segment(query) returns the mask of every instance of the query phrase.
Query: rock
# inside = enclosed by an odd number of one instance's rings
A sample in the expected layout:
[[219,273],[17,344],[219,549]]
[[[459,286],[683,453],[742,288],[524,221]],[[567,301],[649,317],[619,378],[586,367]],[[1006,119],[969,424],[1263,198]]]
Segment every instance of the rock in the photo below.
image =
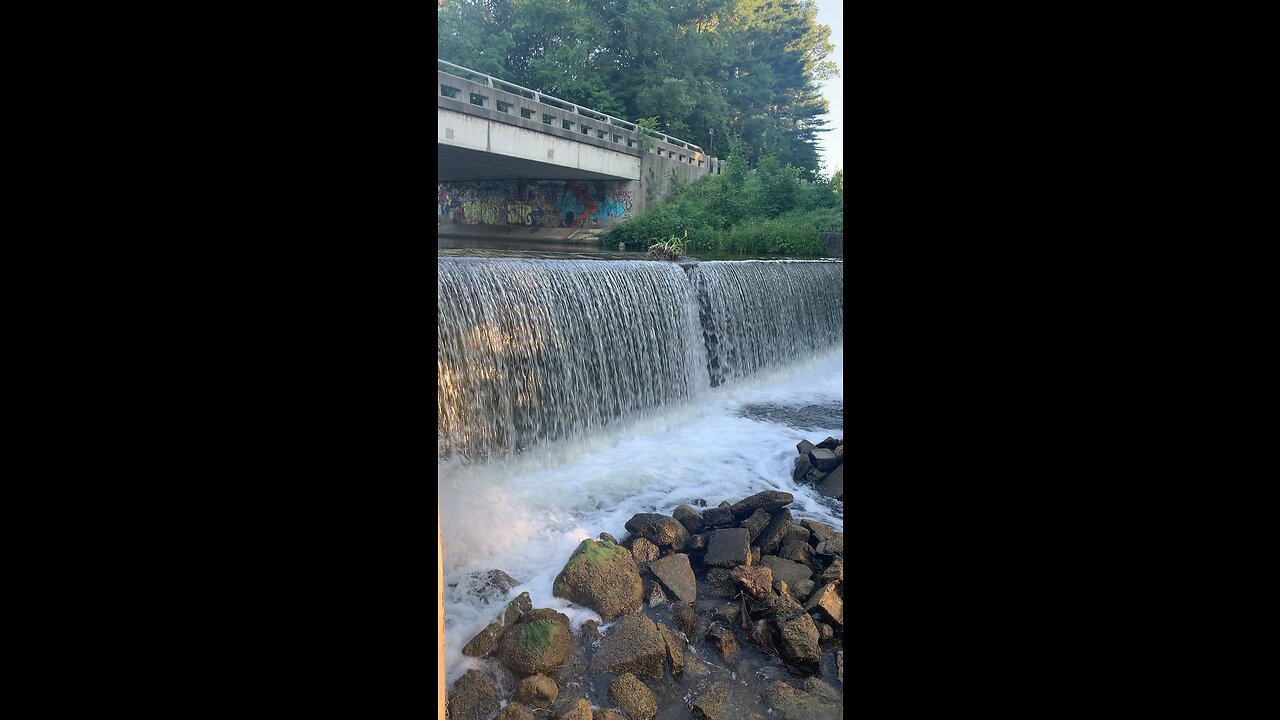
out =
[[827,683],[811,684],[814,678],[810,678],[806,683],[812,690],[798,690],[782,680],[774,681],[766,695],[772,710],[770,717],[775,717],[781,720],[838,720],[843,717],[843,706],[834,690]]
[[681,523],[671,516],[653,513],[642,513],[635,515],[625,523],[626,529],[642,537],[659,546],[670,546],[677,551],[685,550],[689,539],[689,533]]
[[811,542],[816,545],[833,537],[837,531],[831,526],[814,520],[806,519],[797,523],[812,533]]
[[762,550],[758,547],[752,547],[750,551],[751,555],[751,561],[749,564],[753,566],[759,564],[761,560],[762,556]]
[[813,467],[810,462],[807,454],[798,456],[795,461],[792,473],[792,478],[794,482],[799,483]]
[[493,720],[538,720],[531,710],[518,702],[509,702],[497,715]]
[[732,575],[736,583],[751,596],[761,600],[767,600],[771,598],[773,577],[772,570],[766,566],[749,567],[745,566],[740,566],[734,569]]
[[584,643],[590,645],[596,644],[600,640],[599,624],[596,620],[590,619],[583,622],[580,627],[580,635]]
[[767,512],[779,509],[793,502],[795,496],[786,492],[769,490],[761,492],[739,501],[731,507],[733,517],[739,521],[750,516],[758,509],[762,509]]
[[834,632],[831,626],[825,623],[819,622],[814,622],[819,632],[819,638],[820,642],[826,642],[834,638]]
[[836,650],[837,670],[838,681],[843,682],[843,650]]
[[608,541],[618,545],[618,542],[614,536],[607,532],[601,532],[598,536],[597,540],[604,541]]
[[788,531],[782,542],[781,548],[777,554],[781,557],[792,559],[791,556],[797,553],[797,549],[802,545],[813,549],[808,544],[810,536],[810,531],[802,526],[792,525]]
[[485,627],[462,648],[462,654],[474,657],[484,657],[493,649],[507,628],[499,623],[495,622]]
[[648,607],[653,608],[669,601],[663,590],[661,584],[657,582],[652,582],[648,603]]
[[638,609],[641,603],[643,587],[635,561],[626,549],[614,543],[583,540],[553,584],[553,595],[592,608],[606,623],[623,614]]
[[829,473],[825,472],[815,467],[810,469],[808,473],[806,473],[804,480],[807,483],[815,486],[823,481]]
[[768,524],[770,520],[770,514],[761,509],[757,509],[751,516],[741,522],[741,527],[747,529],[749,533],[750,541],[754,541]]
[[803,664],[812,664],[818,661],[821,654],[818,631],[813,620],[809,615],[802,613],[788,619],[782,619],[781,615],[774,617],[779,633],[778,649],[783,657],[794,663]]
[[685,642],[673,631],[663,623],[657,621],[656,626],[666,645],[667,657],[671,666],[671,672],[673,676],[683,675],[685,666],[684,655]]
[[503,635],[497,646],[496,655],[500,663],[518,675],[523,676],[549,672],[562,663],[569,653],[572,642],[568,617],[551,609],[536,609],[524,615],[521,620]]
[[[467,593],[481,599],[492,600],[505,597],[510,589],[522,583],[501,570],[494,569],[483,572],[475,572],[469,573],[463,583],[466,587]],[[449,587],[457,587],[458,583],[453,583]]]
[[688,549],[690,553],[694,553],[705,552],[707,545],[707,536],[704,534],[698,534],[691,537]]
[[471,669],[455,682],[454,686],[447,694],[447,711],[450,718],[458,720],[485,720],[500,708],[498,691],[495,685],[478,670]]
[[805,579],[796,582],[790,586],[793,595],[797,600],[802,602],[810,596],[816,585],[811,579]]
[[609,687],[608,694],[609,701],[625,710],[630,720],[651,720],[657,712],[657,701],[653,692],[641,681],[630,673],[623,673],[617,677]]
[[726,500],[724,500],[719,503],[717,507],[720,508],[727,508],[731,507],[731,504]]
[[703,511],[701,516],[704,523],[704,528],[727,526],[731,524],[734,520],[732,510],[727,507],[719,507],[708,509]]
[[796,446],[799,454],[806,455],[811,451],[817,447],[814,444],[806,440],[802,440]]
[[801,581],[810,579],[812,575],[812,569],[802,564],[781,558],[765,555],[761,561],[764,566],[770,568],[774,578],[784,580],[789,586]]
[[740,654],[740,647],[732,631],[724,627],[717,626],[712,628],[707,634],[705,639],[708,645],[718,652],[727,662],[733,662]]
[[719,605],[713,613],[713,619],[726,625],[734,625],[740,620],[741,612],[741,607],[740,603],[735,601]]
[[593,720],[628,720],[624,716],[612,711],[608,709],[597,709],[593,711]]
[[832,437],[828,437],[824,440],[816,444],[816,448],[825,448],[834,451],[838,446],[842,445],[842,441],[836,439]]
[[843,532],[835,532],[831,538],[819,543],[815,549],[815,553],[824,556],[842,556],[843,552]]
[[705,499],[696,499],[693,504],[698,507],[707,507],[707,503]]
[[584,698],[579,698],[576,702],[565,711],[560,713],[557,720],[593,720],[593,713],[590,703]]
[[842,461],[843,457],[844,447],[843,445],[838,445],[834,450],[835,456]]
[[737,586],[730,569],[726,568],[711,568],[704,577],[705,597],[728,599],[735,597],[738,592]]
[[676,627],[687,637],[691,637],[697,621],[696,610],[692,604],[678,603],[671,613],[673,621],[676,623]]
[[725,567],[729,568],[749,564],[749,532],[743,528],[731,528],[713,531],[709,534],[708,549],[703,559],[703,565],[709,567]]
[[659,547],[643,537],[639,537],[634,540],[631,549],[631,554],[637,565],[657,559],[660,555]]
[[821,575],[822,584],[835,583],[838,587],[842,587],[843,579],[843,563],[842,558],[836,557],[828,568]]
[[832,583],[824,586],[816,592],[813,595],[805,605],[806,612],[817,612],[829,623],[838,629],[843,629],[843,603],[837,592],[836,584]]
[[749,643],[767,653],[773,651],[773,634],[771,625],[766,619],[760,619],[753,622],[751,627],[747,632],[747,639]]
[[693,508],[688,505],[680,504],[673,512],[673,517],[683,525],[690,534],[695,534],[701,532],[703,525],[703,520],[701,515]]
[[816,484],[815,488],[820,494],[840,500],[843,500],[843,472],[844,466],[840,465],[833,470],[828,476]]
[[762,554],[775,554],[792,522],[792,516],[789,509],[784,508],[771,513],[769,522],[756,538],[754,544],[761,548]]
[[806,542],[802,542],[795,545],[789,553],[784,551],[779,553],[783,558],[796,562],[804,564],[812,568],[818,569],[814,559],[815,549]]
[[692,603],[696,601],[696,579],[687,555],[678,553],[650,562],[650,569],[666,588],[678,599],[687,603]]
[[663,664],[667,654],[666,645],[654,622],[640,613],[632,613],[622,618],[602,639],[599,649],[591,662],[590,667],[593,672],[621,673],[626,672],[647,673],[654,678],[661,678],[663,674]]
[[775,580],[774,587],[776,593],[772,599],[775,620],[786,620],[806,614],[802,606],[796,599],[785,581]]
[[527,592],[523,592],[510,602],[505,607],[497,621],[506,626],[512,625],[519,620],[522,615],[532,610],[532,603],[530,594]]
[[809,452],[809,458],[812,465],[816,468],[822,471],[829,472],[833,470],[839,465],[839,461],[835,456],[833,450],[822,448],[818,448]]
[[725,714],[725,705],[728,695],[729,687],[727,682],[721,681],[713,683],[694,699],[690,707],[693,717],[702,720],[733,720]]

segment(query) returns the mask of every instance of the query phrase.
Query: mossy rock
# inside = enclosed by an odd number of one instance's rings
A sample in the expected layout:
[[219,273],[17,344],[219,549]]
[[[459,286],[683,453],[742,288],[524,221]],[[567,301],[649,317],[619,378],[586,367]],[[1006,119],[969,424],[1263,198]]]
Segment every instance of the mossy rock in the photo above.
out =
[[608,622],[624,614],[638,609],[642,601],[643,587],[636,563],[628,549],[609,541],[595,541],[588,539],[582,541],[554,582],[553,591],[554,595],[588,607],[600,614],[603,621]]
[[528,613],[502,637],[498,644],[495,654],[498,660],[506,667],[521,677],[536,674],[546,674],[560,665],[568,655],[572,641],[568,617],[550,609],[539,609]]

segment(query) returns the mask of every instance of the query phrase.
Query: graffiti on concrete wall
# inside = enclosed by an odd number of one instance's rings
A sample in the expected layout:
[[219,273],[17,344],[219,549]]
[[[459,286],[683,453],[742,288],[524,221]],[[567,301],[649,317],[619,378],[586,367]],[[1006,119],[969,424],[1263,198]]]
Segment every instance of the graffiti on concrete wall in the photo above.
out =
[[607,226],[631,215],[632,193],[626,181],[552,181],[497,180],[470,182],[443,182],[438,184],[438,223],[594,228]]

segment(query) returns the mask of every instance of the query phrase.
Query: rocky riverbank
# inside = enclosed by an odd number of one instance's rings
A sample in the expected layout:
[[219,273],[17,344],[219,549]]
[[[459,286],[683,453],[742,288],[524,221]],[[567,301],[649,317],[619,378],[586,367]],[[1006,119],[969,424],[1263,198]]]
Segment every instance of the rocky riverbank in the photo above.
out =
[[[695,718],[703,720],[818,720],[840,717],[843,701],[843,532],[821,523],[795,519],[788,507],[795,498],[787,492],[767,491],[709,508],[703,499],[674,507],[669,513],[637,513],[624,525],[628,533],[621,541],[606,533],[580,543],[554,581],[553,595],[599,613],[605,626],[589,619],[573,634],[568,617],[552,608],[534,608],[534,598],[523,592],[462,648],[466,655],[486,659],[481,669],[469,669],[448,692],[449,717],[458,720],[557,718],[588,720]],[[816,445],[802,441],[795,470],[827,496],[842,498],[843,443],[831,437]],[[493,570],[484,577],[490,591],[503,595],[519,581]]]

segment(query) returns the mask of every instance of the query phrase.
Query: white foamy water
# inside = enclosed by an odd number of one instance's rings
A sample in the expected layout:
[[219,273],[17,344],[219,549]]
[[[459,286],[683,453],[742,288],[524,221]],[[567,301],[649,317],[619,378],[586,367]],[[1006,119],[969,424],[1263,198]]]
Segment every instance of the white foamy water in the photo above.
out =
[[465,466],[450,461],[438,465],[446,584],[461,583],[445,591],[447,683],[481,662],[461,654],[461,648],[496,615],[506,600],[484,602],[464,592],[467,573],[500,568],[523,583],[509,592],[508,598],[528,590],[536,607],[551,607],[569,616],[575,630],[586,619],[599,619],[597,613],[552,596],[552,583],[580,541],[606,531],[621,540],[627,533],[623,524],[638,512],[670,513],[679,504],[705,499],[709,507],[769,489],[783,490],[796,496],[790,508],[796,519],[811,518],[843,530],[841,504],[817,496],[809,486],[795,484],[790,477],[800,439],[818,442],[827,436],[843,437],[843,427],[799,429],[777,422],[739,416],[745,405],[771,404],[785,407],[843,402],[843,343],[809,361],[706,391],[695,403],[675,406],[661,414],[622,426],[599,438],[539,447],[517,459]]

